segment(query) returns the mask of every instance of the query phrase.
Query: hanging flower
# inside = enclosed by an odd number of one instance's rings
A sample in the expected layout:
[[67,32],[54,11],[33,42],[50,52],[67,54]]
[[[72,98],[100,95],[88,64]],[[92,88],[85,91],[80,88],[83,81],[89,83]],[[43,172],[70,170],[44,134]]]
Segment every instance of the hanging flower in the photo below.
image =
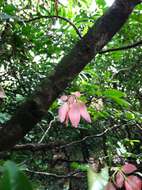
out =
[[123,165],[120,171],[117,172],[115,180],[115,183],[118,188],[122,188],[123,184],[124,186],[124,180],[125,182],[126,176],[124,175],[129,174],[134,172],[138,169],[137,168],[135,165],[128,163],[127,163]]
[[[124,185],[126,190],[141,190],[142,188],[142,181],[139,177],[132,174],[133,175],[129,175],[137,170],[137,167],[134,165],[129,163],[125,163],[117,173],[116,172],[115,178],[113,182],[114,182],[114,184],[111,182],[108,183],[105,190],[116,190],[116,188],[122,188]],[[115,187],[114,185],[115,183]],[[130,176],[127,176],[128,175]]]
[[68,124],[69,119],[73,127],[78,127],[81,117],[85,119],[87,122],[91,123],[91,119],[89,114],[87,110],[87,108],[85,104],[79,100],[77,99],[81,96],[80,92],[75,92],[71,94],[73,95],[65,96],[66,95],[62,96],[61,97],[60,99],[63,103],[59,109],[58,113],[60,122],[62,123],[64,122],[67,126]]

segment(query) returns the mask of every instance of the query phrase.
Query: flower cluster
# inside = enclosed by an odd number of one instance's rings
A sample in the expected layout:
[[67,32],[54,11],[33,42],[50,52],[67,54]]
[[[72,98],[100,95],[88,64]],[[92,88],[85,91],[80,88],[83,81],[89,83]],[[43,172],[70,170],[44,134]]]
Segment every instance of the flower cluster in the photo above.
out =
[[[129,163],[126,163],[126,164],[122,166],[120,170],[116,172],[115,178],[113,183],[111,182],[108,183],[105,189],[106,190],[116,190],[118,188],[122,188],[124,185],[126,190],[141,190],[142,188],[142,180],[138,177],[134,175],[129,175],[132,173],[136,171],[137,169],[138,168],[134,165]],[[126,176],[127,175],[129,176]]]
[[59,109],[59,111],[58,113],[60,122],[62,122],[62,123],[64,122],[67,126],[68,124],[69,119],[73,127],[78,127],[81,117],[85,119],[87,122],[91,123],[91,119],[89,114],[85,105],[82,101],[78,100],[81,95],[80,92],[76,92],[71,95],[67,96],[66,95],[62,96],[61,97],[60,99],[63,103]]

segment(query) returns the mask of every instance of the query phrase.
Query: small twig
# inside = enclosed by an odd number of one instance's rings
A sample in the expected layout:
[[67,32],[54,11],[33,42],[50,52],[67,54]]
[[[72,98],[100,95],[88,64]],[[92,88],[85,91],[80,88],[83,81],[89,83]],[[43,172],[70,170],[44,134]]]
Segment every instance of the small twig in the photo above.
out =
[[113,73],[111,77],[111,80],[113,80],[115,76],[117,76],[120,72],[127,71],[131,70],[131,67],[127,68],[123,68],[119,70],[118,71]]
[[60,175],[53,173],[43,172],[35,171],[27,169],[23,171],[25,171],[31,173],[38,174],[39,175],[50,176],[58,178],[66,178],[75,177],[79,177],[75,175],[79,174],[81,173],[77,171],[69,173],[70,174],[64,175]]
[[141,46],[142,44],[142,40],[139,41],[133,44],[121,47],[109,49],[103,50],[98,53],[100,54],[104,54],[105,53],[117,51],[126,50],[139,46]]
[[54,119],[50,121],[49,125],[47,129],[40,140],[39,141],[38,143],[40,144],[40,142],[41,144],[47,134],[51,128],[53,123],[55,122],[57,117],[54,117]]
[[82,38],[82,36],[79,31],[77,27],[76,27],[74,23],[73,23],[68,19],[64,17],[57,15],[48,16],[50,15],[46,16],[42,16],[33,18],[28,20],[24,20],[23,22],[27,23],[42,19],[45,19],[50,18],[48,19],[57,18],[63,20],[67,22],[73,27],[80,38]]
[[101,133],[94,135],[86,136],[80,140],[74,141],[65,145],[62,145],[58,148],[63,148],[71,146],[75,144],[79,144],[87,140],[87,139],[96,137],[96,138],[104,136],[106,133],[110,131],[118,128],[118,126],[113,126],[115,127],[109,128],[105,130]]
[[136,124],[136,128],[137,126],[142,132],[142,126],[141,126],[138,124]]

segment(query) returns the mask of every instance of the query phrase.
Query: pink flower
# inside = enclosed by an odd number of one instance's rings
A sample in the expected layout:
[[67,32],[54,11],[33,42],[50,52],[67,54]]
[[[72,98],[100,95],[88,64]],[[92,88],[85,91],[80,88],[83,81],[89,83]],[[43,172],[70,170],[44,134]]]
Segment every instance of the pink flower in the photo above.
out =
[[122,172],[118,172],[116,175],[115,180],[115,184],[118,188],[122,188],[122,187],[124,183],[124,174]]
[[125,186],[126,190],[141,190],[142,188],[142,181],[139,177],[132,175],[130,177],[129,175],[125,181]]
[[121,188],[124,186],[125,186],[126,190],[141,190],[142,182],[140,178],[136,176],[132,175],[131,175],[127,177],[126,174],[130,174],[136,171],[137,169],[138,168],[134,165],[129,163],[127,163],[123,165],[120,171],[118,171],[115,177],[115,183],[116,187]]
[[112,184],[114,183],[108,182],[107,187],[106,185],[105,190],[116,190],[115,186]]
[[69,119],[73,127],[78,127],[81,117],[85,119],[87,122],[91,123],[91,119],[86,107],[84,103],[78,100],[78,99],[81,95],[80,92],[76,92],[71,95],[67,96],[62,96],[60,99],[64,102],[62,106],[59,108],[59,112],[58,113],[60,122],[62,122],[62,123],[64,122],[67,126]]
[[134,165],[129,163],[125,163],[118,172],[117,172],[115,176],[115,181],[114,179],[112,184],[112,182],[108,182],[107,187],[106,185],[105,190],[116,190],[116,188],[120,188],[119,189],[123,187],[124,185],[126,190],[141,190],[142,188],[142,180],[138,177],[134,175],[125,176],[127,175],[125,174],[130,174],[136,171],[137,169],[138,168]]
[[126,174],[128,174],[132,173],[137,170],[137,167],[135,165],[128,163],[126,163],[126,164],[122,166],[122,171]]

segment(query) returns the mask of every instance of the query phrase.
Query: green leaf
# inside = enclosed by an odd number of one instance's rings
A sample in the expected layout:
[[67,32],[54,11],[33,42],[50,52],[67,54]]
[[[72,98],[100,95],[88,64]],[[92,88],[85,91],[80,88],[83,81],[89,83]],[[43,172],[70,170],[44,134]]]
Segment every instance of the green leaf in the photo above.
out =
[[85,164],[80,164],[76,162],[73,162],[71,165],[71,166],[73,169],[77,169],[81,171],[86,171],[87,169],[87,165]]
[[17,9],[16,8],[14,5],[10,4],[8,5],[6,5],[3,10],[4,12],[8,14],[13,15]]
[[25,100],[25,98],[20,94],[16,94],[16,100],[17,102],[21,102]]
[[103,94],[104,96],[109,97],[115,97],[113,96],[118,97],[124,97],[127,95],[123,92],[115,89],[108,89],[104,91]]
[[1,111],[0,116],[0,123],[4,123],[8,120],[10,119],[10,115],[7,113],[2,113]]
[[110,97],[119,105],[127,108],[130,106],[130,103],[125,100],[121,98],[114,97]]
[[125,112],[125,116],[126,118],[131,120],[135,119],[135,115],[133,113],[129,112]]
[[101,6],[105,6],[106,3],[105,0],[96,0],[97,5]]
[[4,0],[0,0],[0,6],[3,4]]
[[99,173],[94,172],[90,166],[88,169],[88,184],[89,190],[104,190],[104,188],[108,182],[109,178],[108,168],[107,166],[103,168],[102,169]]
[[121,91],[114,89],[107,89],[109,90],[105,90],[103,93],[104,96],[111,99],[117,103],[117,104],[125,107],[129,107],[130,106],[129,102],[128,102],[122,98],[126,96],[126,94]]
[[22,171],[20,171],[18,167],[17,168],[16,164],[10,161],[7,161],[4,165],[4,172],[2,178],[1,176],[0,185],[0,189],[3,190],[32,190],[32,187],[26,176],[24,175]]

